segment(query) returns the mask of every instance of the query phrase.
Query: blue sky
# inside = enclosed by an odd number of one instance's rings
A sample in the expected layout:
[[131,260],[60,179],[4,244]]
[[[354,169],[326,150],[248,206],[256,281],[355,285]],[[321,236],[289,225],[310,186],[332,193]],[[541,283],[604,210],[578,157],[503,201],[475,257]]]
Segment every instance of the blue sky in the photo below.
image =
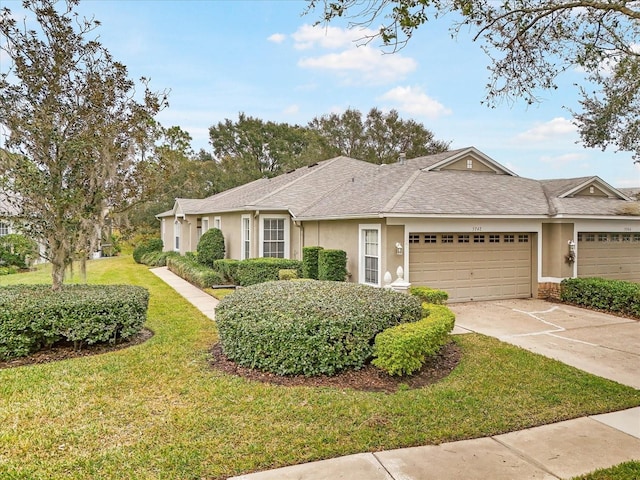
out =
[[[301,0],[82,0],[80,13],[94,16],[103,23],[96,33],[115,58],[128,66],[131,78],[148,77],[154,90],[170,89],[170,106],[157,117],[164,126],[178,125],[192,135],[194,149],[208,149],[208,128],[227,118],[236,120],[239,112],[269,121],[305,124],[316,116],[356,108],[364,114],[372,107],[398,110],[402,118],[416,120],[435,133],[437,139],[451,141],[451,148],[474,146],[521,176],[540,179],[597,175],[615,187],[640,186],[640,169],[634,164],[630,154],[582,148],[568,108],[578,109],[576,82],[582,82],[584,74],[573,70],[563,75],[557,91],[539,93],[544,102],[530,106],[520,101],[504,102],[492,109],[481,104],[488,79],[488,60],[478,44],[471,41],[471,34],[462,33],[452,40],[449,30],[452,19],[445,17],[422,26],[407,47],[394,54],[384,54],[379,42],[361,46],[362,32],[347,29],[345,23],[321,27],[311,27],[320,15],[319,10],[303,16],[307,3]],[[18,11],[20,0],[1,0],[1,4]]]

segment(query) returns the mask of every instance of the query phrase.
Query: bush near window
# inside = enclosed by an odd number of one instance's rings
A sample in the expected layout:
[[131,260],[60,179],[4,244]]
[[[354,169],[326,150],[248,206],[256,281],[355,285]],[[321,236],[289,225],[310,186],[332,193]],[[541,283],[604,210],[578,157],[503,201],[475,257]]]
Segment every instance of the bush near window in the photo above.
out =
[[120,339],[127,339],[140,332],[145,321],[149,298],[149,292],[143,287],[124,285],[65,285],[61,291],[54,292],[49,285],[13,285],[0,288],[0,361],[30,354],[42,348],[49,347],[60,341],[72,342],[76,348],[97,343],[108,342],[113,343]]
[[279,271],[283,269],[291,269],[296,270],[298,277],[302,277],[302,262],[298,260],[275,258],[267,257],[269,258],[253,258],[240,261],[237,266],[237,283],[241,286],[248,286],[270,281],[275,281],[279,279]]
[[442,305],[446,303],[448,299],[448,293],[442,290],[434,289],[427,287],[418,286],[414,287],[410,287],[409,292],[410,294],[418,297],[422,303]]
[[213,266],[214,270],[218,271],[224,278],[226,282],[234,285],[238,285],[237,274],[238,266],[241,261],[234,259],[223,259],[214,261]]
[[224,283],[224,278],[219,272],[198,262],[195,256],[182,256],[177,255],[166,257],[167,268],[177,275],[186,280],[190,283],[200,288],[205,288]]
[[318,279],[318,270],[319,252],[324,248],[320,246],[308,246],[303,248],[303,261],[302,274],[303,278]]
[[38,246],[36,242],[26,236],[19,234],[9,234],[0,237],[0,267],[16,267],[20,269],[28,268],[38,256]]
[[349,368],[360,369],[372,357],[374,336],[390,327],[402,323],[418,321],[421,317],[422,307],[417,298],[397,292],[365,285],[342,282],[301,280],[268,282],[241,289],[221,301],[216,310],[216,320],[223,349],[228,357],[243,366],[269,371],[281,375],[331,375]]
[[223,259],[225,255],[225,245],[223,233],[219,228],[211,228],[202,235],[197,246],[197,257],[199,262],[204,265],[211,268],[213,267],[215,261]]
[[323,249],[319,251],[318,260],[318,280],[346,281],[347,270],[346,268],[347,260],[347,256],[345,251],[341,250],[335,250]]
[[455,314],[444,305],[424,304],[423,308],[427,316],[418,322],[402,324],[383,331],[375,337],[375,341],[372,364],[384,370],[391,375],[410,375],[421,368],[427,358],[436,354],[447,342],[455,322]]
[[632,282],[617,280],[610,280],[599,278],[573,278],[562,280],[560,297],[562,301],[582,306],[603,310],[634,317],[640,319],[640,284]]
[[133,250],[133,258],[136,263],[142,263],[142,256],[148,253],[155,252],[161,252],[163,248],[163,243],[162,239],[158,238],[148,238],[139,243]]

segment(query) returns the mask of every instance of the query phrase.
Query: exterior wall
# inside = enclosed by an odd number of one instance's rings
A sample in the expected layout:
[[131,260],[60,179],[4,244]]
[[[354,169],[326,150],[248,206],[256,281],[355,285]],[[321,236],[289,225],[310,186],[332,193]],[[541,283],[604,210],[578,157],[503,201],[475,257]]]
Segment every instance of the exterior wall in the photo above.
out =
[[[383,276],[388,271],[391,275],[393,280],[396,280],[398,267],[402,267],[403,272],[405,268],[404,263],[405,255],[408,255],[408,245],[405,245],[404,236],[404,226],[398,225],[386,226],[386,236],[385,240],[386,247],[383,251],[383,255],[381,268]],[[398,253],[396,246],[398,242],[402,248],[402,253]],[[404,275],[405,280],[409,278],[405,275]]]
[[[487,166],[476,158],[470,155],[469,155],[451,164],[446,166],[443,170],[469,171],[480,172],[488,172],[495,173],[495,171]],[[471,169],[467,168],[467,160],[472,160],[473,166]]]
[[569,242],[574,240],[574,223],[542,223],[542,277],[556,279],[557,282],[564,278],[572,277],[574,269],[572,264],[566,262],[565,257],[569,252]]
[[[595,186],[588,186],[583,189],[575,193],[575,196],[602,197],[608,197],[608,194],[597,187]],[[591,191],[593,188],[593,192]]]

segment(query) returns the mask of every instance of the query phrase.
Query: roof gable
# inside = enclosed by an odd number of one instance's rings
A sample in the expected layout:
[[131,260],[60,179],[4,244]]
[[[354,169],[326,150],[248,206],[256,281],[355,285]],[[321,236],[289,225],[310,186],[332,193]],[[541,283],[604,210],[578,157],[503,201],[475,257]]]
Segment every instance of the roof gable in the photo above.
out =
[[566,190],[558,195],[559,198],[586,197],[598,197],[622,200],[631,200],[631,198],[613,187],[595,175],[586,179],[579,179],[583,181],[577,181]]
[[424,171],[445,171],[450,170],[472,172],[479,172],[506,175],[517,177],[515,173],[492,159],[474,147],[466,148],[451,152],[453,154],[425,168]]

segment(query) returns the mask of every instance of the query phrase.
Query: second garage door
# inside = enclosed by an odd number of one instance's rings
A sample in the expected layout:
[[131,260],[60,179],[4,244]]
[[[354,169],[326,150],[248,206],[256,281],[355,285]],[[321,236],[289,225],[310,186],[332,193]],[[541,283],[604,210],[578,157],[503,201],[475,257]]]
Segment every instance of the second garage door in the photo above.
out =
[[640,234],[618,233],[579,233],[578,238],[577,271],[578,277],[595,277],[640,282]]
[[410,282],[414,285],[420,285],[447,290],[451,301],[489,300],[511,298],[526,298],[531,296],[531,251],[533,238],[531,234],[522,233],[446,234],[410,233],[409,238]]

